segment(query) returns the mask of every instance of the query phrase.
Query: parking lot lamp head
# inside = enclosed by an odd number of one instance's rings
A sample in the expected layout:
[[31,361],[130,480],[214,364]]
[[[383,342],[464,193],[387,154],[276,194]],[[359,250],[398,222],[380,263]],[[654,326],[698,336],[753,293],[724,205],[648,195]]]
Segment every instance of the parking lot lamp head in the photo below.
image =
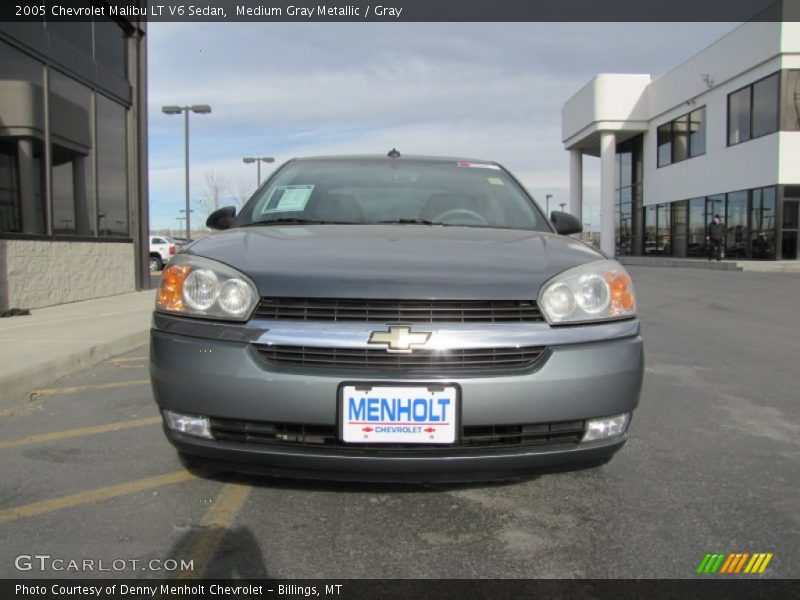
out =
[[189,115],[191,111],[198,114],[207,114],[211,113],[211,106],[206,104],[196,104],[183,106],[173,105],[168,105],[162,106],[162,112],[168,115],[184,114],[185,137],[184,141],[185,149],[185,201],[186,223],[186,238],[191,239],[190,206],[189,173]]

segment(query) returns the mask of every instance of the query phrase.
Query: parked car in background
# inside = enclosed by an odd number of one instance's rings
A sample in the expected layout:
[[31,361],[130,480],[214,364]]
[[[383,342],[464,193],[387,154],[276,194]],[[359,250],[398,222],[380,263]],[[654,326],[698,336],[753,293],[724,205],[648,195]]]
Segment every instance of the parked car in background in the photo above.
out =
[[195,241],[189,238],[179,237],[172,237],[171,240],[176,244],[177,252],[181,252],[185,246]]
[[643,355],[632,280],[622,265],[570,236],[582,230],[576,217],[556,210],[547,218],[519,182],[497,163],[453,158],[402,157],[395,151],[387,157],[333,157],[293,160],[278,169],[236,216],[234,206],[217,210],[206,224],[220,231],[197,241],[172,260],[162,275],[151,332],[150,367],[154,398],[162,412],[165,434],[188,463],[306,478],[454,481],[516,477],[543,467],[568,463],[603,463],[624,445],[643,379]]
[[150,271],[161,271],[163,267],[177,252],[177,245],[172,239],[166,236],[150,236],[150,252],[149,265]]

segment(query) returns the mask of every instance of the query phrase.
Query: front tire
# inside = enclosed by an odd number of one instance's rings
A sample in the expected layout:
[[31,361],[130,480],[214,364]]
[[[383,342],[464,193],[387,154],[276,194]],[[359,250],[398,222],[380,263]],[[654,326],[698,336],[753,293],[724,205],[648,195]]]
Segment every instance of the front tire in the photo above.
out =
[[149,267],[150,271],[161,271],[163,267],[163,262],[160,257],[161,256],[151,254],[149,261]]

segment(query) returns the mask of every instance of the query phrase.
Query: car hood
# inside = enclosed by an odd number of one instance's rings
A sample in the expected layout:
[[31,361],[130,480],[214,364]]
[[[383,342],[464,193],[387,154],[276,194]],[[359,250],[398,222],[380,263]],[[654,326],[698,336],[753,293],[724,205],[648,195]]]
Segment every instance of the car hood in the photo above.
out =
[[588,262],[605,258],[599,252],[576,240],[550,233],[517,230],[416,225],[275,225],[263,227],[239,228],[216,233],[195,242],[183,252],[217,260],[241,271],[254,281],[261,296],[417,299],[536,299],[541,285],[561,271]]

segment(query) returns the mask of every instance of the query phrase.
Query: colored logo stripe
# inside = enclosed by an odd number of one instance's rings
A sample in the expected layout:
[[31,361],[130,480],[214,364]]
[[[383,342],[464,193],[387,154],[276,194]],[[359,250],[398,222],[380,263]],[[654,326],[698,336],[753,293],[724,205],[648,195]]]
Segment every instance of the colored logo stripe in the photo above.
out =
[[698,568],[696,573],[716,573],[726,555],[725,553],[719,553],[709,554],[707,553]]
[[695,572],[703,574],[738,574],[742,573],[749,574],[760,574],[764,572],[767,566],[773,557],[773,553],[753,553],[742,552],[738,553],[706,553],[700,564]]

